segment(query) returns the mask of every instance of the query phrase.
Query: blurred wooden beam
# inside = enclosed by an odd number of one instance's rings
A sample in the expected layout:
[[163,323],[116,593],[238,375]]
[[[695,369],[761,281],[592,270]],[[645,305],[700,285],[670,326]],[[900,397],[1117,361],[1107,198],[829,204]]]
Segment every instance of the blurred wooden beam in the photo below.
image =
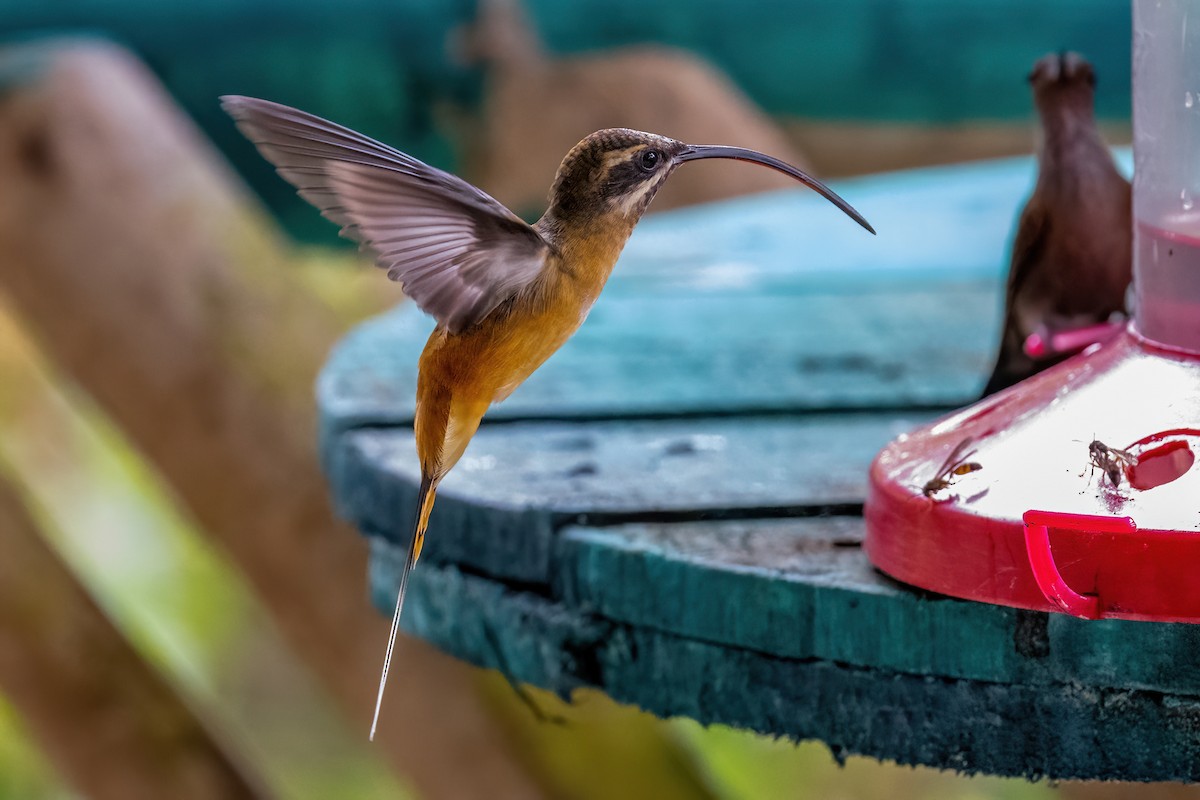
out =
[[167,683],[139,657],[43,539],[14,490],[0,478],[0,638],[0,686],[64,778],[93,800],[157,800],[168,797],[180,800],[234,800],[274,796],[230,757]]
[[[324,305],[297,282],[273,228],[218,157],[140,64],[115,46],[77,42],[13,47],[0,54],[0,284],[50,357],[95,399],[160,471],[195,518],[240,566],[296,651],[321,679],[366,736],[387,629],[386,621],[367,603],[365,544],[334,520],[316,459],[311,381],[340,327]],[[537,797],[544,793],[507,750],[503,733],[482,704],[467,667],[411,639],[401,644],[378,741],[425,797]]]

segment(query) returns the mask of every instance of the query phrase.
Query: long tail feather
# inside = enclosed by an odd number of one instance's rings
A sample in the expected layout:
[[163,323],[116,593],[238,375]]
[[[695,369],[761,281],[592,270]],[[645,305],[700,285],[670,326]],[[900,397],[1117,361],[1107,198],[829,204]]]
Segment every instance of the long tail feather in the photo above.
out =
[[404,566],[400,577],[397,600],[392,622],[378,689],[377,699],[369,737],[373,741],[379,719],[386,683],[389,672],[410,574],[420,554],[429,517],[436,492],[436,486],[431,478],[423,475],[418,497],[418,513]]

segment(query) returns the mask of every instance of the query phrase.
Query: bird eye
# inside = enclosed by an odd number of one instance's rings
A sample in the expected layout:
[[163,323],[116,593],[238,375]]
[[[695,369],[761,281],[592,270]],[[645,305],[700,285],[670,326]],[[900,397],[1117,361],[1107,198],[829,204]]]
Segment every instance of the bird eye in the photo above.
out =
[[662,155],[658,150],[650,149],[642,152],[638,161],[639,166],[646,172],[652,172],[658,166],[662,159]]

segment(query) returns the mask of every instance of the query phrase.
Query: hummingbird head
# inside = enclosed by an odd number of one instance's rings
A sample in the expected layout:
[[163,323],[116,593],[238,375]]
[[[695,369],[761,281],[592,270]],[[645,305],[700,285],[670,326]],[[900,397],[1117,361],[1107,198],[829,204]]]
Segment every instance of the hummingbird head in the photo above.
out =
[[1081,109],[1091,113],[1096,77],[1092,65],[1078,53],[1069,52],[1047,54],[1035,63],[1028,77],[1033,90],[1036,104],[1042,112]]
[[550,208],[556,217],[563,220],[586,218],[615,218],[623,222],[636,223],[659,189],[678,164],[674,158],[685,146],[682,142],[663,136],[622,128],[600,130],[586,137],[571,149],[562,161],[550,191]]
[[585,138],[569,151],[560,166],[550,192],[549,214],[560,221],[594,222],[608,220],[631,226],[635,224],[671,173],[684,162],[708,158],[726,158],[761,164],[789,175],[819,192],[870,232],[875,232],[864,218],[839,196],[823,184],[792,165],[753,150],[717,145],[692,145],[664,136],[622,128],[600,130]]

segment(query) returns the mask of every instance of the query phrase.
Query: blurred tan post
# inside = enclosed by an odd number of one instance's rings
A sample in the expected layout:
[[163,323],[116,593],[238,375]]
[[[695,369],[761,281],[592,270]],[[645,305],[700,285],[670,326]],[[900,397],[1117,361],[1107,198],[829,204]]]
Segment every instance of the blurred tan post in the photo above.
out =
[[92,800],[233,800],[272,797],[257,781],[249,779],[241,765],[234,763],[167,683],[138,656],[42,538],[15,492],[0,478],[0,642],[0,688],[12,702],[64,778]]
[[[516,210],[540,213],[563,155],[583,137],[599,129],[618,126],[654,132],[696,144],[731,144],[762,151],[806,169],[808,164],[779,127],[724,74],[692,52],[658,45],[627,46],[590,54],[556,57],[546,52],[520,0],[480,0],[477,19],[460,39],[463,59],[486,66],[485,94],[481,118],[463,126],[467,132],[471,176],[483,189]],[[795,181],[773,171],[714,160],[676,172],[650,206],[655,211],[757,192],[795,188]]]
[[[12,48],[0,55],[0,288],[58,367],[91,394],[162,474],[197,521],[242,569],[296,652],[315,671],[365,738],[388,625],[366,600],[366,543],[334,520],[317,464],[311,384],[318,366],[340,328],[326,307],[296,282],[276,233],[233,175],[145,70],[128,54],[107,44],[78,43]],[[418,642],[404,641],[378,742],[426,797],[531,797],[542,793],[503,746],[504,736],[483,707],[466,668]]]

